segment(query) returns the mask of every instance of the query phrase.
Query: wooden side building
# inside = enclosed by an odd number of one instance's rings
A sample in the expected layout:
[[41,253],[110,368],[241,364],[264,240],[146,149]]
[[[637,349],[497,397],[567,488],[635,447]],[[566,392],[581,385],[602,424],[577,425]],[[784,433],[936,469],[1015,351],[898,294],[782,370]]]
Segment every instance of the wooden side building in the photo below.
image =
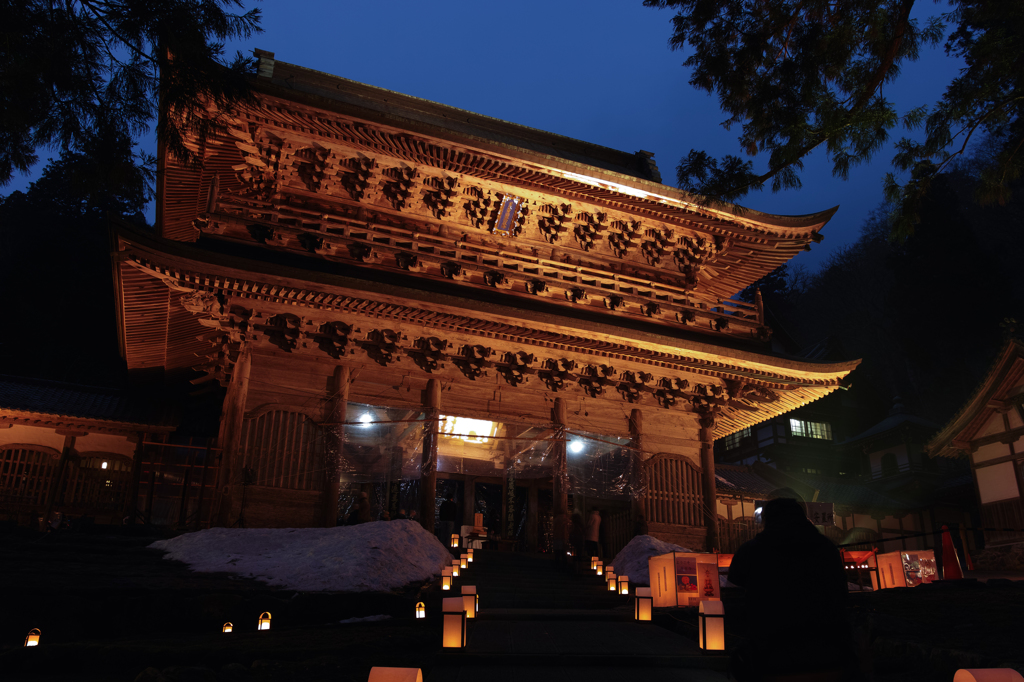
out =
[[477,484],[503,485],[502,529],[515,525],[516,494],[526,494],[527,544],[540,547],[546,517],[551,549],[565,545],[570,517],[606,499],[621,528],[643,516],[652,535],[690,545],[717,546],[716,516],[703,501],[716,499],[712,441],[823,397],[835,389],[857,362],[814,362],[772,353],[762,308],[736,300],[735,294],[815,242],[834,210],[806,216],[775,216],[733,206],[708,205],[661,182],[651,154],[620,152],[365,85],[275,60],[274,54],[260,51],[255,104],[233,112],[210,111],[226,128],[197,150],[206,160],[201,170],[186,167],[161,150],[157,235],[116,227],[114,254],[122,349],[129,368],[197,369],[228,388],[221,417],[217,523],[259,526],[334,525],[347,489],[372,482],[385,485],[381,508],[418,508],[423,525],[433,529],[437,477],[462,482],[468,518]]

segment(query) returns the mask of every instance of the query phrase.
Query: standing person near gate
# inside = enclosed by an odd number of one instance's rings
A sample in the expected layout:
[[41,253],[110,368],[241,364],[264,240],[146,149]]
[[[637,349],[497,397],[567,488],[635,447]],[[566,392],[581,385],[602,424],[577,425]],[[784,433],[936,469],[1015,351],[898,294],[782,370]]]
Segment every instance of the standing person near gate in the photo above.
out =
[[598,543],[600,535],[600,529],[602,518],[599,510],[593,509],[588,517],[586,529],[586,554],[589,556],[600,556]]
[[440,522],[439,526],[440,540],[446,547],[450,545],[451,539],[454,529],[457,516],[457,506],[453,496],[449,496],[442,503],[439,510]]
[[745,605],[743,616],[744,645],[733,656],[732,673],[741,682],[757,682],[784,678],[826,682],[847,682],[856,679],[857,664],[846,607],[848,589],[843,564],[837,547],[811,524],[800,504],[795,499],[781,498],[765,503],[761,515],[765,530],[739,548],[731,562],[728,580],[743,589]]

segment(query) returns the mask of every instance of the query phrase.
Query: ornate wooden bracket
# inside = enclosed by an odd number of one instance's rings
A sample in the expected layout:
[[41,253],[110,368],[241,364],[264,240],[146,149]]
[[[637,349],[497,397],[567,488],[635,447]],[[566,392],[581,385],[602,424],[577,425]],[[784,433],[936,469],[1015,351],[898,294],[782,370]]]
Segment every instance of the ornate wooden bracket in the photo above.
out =
[[346,354],[349,344],[349,338],[353,330],[352,326],[339,321],[329,321],[319,325],[316,331],[311,336],[312,340],[316,342],[318,348],[337,360]]
[[550,358],[544,361],[544,368],[538,371],[538,376],[545,384],[549,390],[556,391],[563,390],[566,385],[566,381],[570,379],[572,371],[576,368],[576,363],[574,360],[562,358],[560,359]]
[[674,249],[674,235],[672,230],[668,229],[653,228],[652,233],[652,239],[643,242],[641,246],[641,253],[649,265],[655,266],[660,265],[663,256]]
[[518,351],[516,352],[506,352],[502,357],[500,363],[495,365],[496,370],[509,386],[516,387],[528,381],[527,374],[532,372],[531,366],[535,360],[535,356],[524,351]]
[[468,379],[475,380],[484,374],[483,369],[493,364],[487,360],[493,353],[492,349],[481,345],[464,345],[459,350],[459,355],[452,358],[452,361]]
[[445,352],[449,346],[448,341],[433,337],[422,337],[415,339],[412,349],[406,351],[418,367],[429,373],[438,369],[441,361],[445,359]]
[[593,247],[598,237],[606,228],[607,214],[603,213],[580,213],[576,218],[573,229],[575,239],[582,249],[589,252]]
[[407,209],[418,172],[416,168],[405,166],[386,169],[383,173],[382,190],[384,196],[395,210]]
[[612,226],[618,229],[610,233],[608,239],[612,250],[615,255],[620,258],[625,257],[634,246],[639,239],[643,229],[641,221],[617,221]]
[[572,220],[572,208],[571,204],[561,204],[556,206],[552,205],[544,205],[539,212],[538,221],[538,227],[545,240],[552,244],[557,242],[561,234],[568,229],[567,224]]
[[598,366],[594,365],[588,365],[582,368],[580,373],[579,384],[586,394],[593,398],[595,398],[603,394],[606,387],[612,384],[616,371],[612,366],[602,364]]
[[399,332],[388,329],[372,330],[367,334],[367,338],[360,344],[372,360],[385,367],[398,359],[399,348],[398,344],[402,337]]
[[459,178],[452,176],[426,178],[424,182],[428,189],[424,193],[424,203],[431,211],[435,218],[439,220],[451,215],[451,210],[456,202],[456,197],[459,193]]

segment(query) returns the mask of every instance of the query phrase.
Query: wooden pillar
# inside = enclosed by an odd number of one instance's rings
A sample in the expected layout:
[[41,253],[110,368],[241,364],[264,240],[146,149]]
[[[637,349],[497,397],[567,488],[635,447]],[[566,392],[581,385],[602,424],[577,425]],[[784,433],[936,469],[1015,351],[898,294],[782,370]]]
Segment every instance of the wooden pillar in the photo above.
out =
[[[638,520],[645,515],[646,476],[643,449],[643,422],[641,410],[632,408],[629,419],[629,429],[631,440],[631,446],[634,450],[635,464],[639,467],[644,484],[643,496],[637,496],[631,500],[631,522],[633,526],[628,535],[632,536]],[[647,526],[645,517],[643,526]]]
[[568,479],[566,455],[566,433],[567,415],[565,401],[561,398],[555,398],[554,405],[552,409],[552,420],[556,428],[556,439],[553,444],[554,463],[553,484],[553,508],[552,543],[554,555],[560,560],[564,559],[568,538]]
[[143,431],[137,434],[137,441],[134,454],[132,470],[132,477],[124,507],[123,515],[128,525],[134,525],[138,515],[138,497],[141,480],[142,470],[142,459],[144,452],[144,446],[146,435]]
[[45,526],[49,523],[50,516],[56,503],[56,499],[60,491],[60,487],[70,456],[75,444],[76,436],[72,435],[65,435],[63,446],[57,469],[51,481],[46,500],[45,510],[40,530],[45,530]]
[[424,425],[421,466],[420,520],[422,527],[431,533],[435,533],[436,467],[441,395],[441,385],[439,379],[430,379],[423,394],[423,404],[426,415]]
[[699,440],[701,445],[702,487],[702,494],[704,503],[707,546],[708,551],[717,551],[720,546],[717,513],[717,484],[715,474],[715,466],[713,448],[713,438],[714,420],[713,416],[707,415],[700,418]]
[[242,348],[233,369],[229,386],[223,405],[218,443],[222,449],[221,466],[218,478],[218,526],[231,526],[230,516],[233,500],[232,488],[235,478],[239,479],[241,437],[251,368],[251,351],[247,345]]
[[350,381],[350,368],[343,365],[334,368],[330,388],[331,396],[328,402],[326,420],[331,425],[327,430],[325,436],[326,453],[324,491],[324,500],[321,524],[325,527],[333,527],[337,525],[342,468],[344,460],[344,436]]

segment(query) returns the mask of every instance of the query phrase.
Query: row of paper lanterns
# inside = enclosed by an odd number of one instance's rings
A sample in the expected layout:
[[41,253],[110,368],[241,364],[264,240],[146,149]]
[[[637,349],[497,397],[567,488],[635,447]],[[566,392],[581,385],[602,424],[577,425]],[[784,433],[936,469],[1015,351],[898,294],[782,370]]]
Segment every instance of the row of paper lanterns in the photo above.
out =
[[[703,651],[724,651],[724,609],[721,601],[705,601],[700,602],[698,612],[698,646]],[[605,566],[598,556],[592,556],[591,561],[591,569],[599,576],[604,576],[609,590],[624,595],[628,594],[628,576],[624,575],[615,576],[613,565]],[[650,587],[636,587],[634,597],[634,618],[638,621],[651,621],[653,612],[653,595]]]

